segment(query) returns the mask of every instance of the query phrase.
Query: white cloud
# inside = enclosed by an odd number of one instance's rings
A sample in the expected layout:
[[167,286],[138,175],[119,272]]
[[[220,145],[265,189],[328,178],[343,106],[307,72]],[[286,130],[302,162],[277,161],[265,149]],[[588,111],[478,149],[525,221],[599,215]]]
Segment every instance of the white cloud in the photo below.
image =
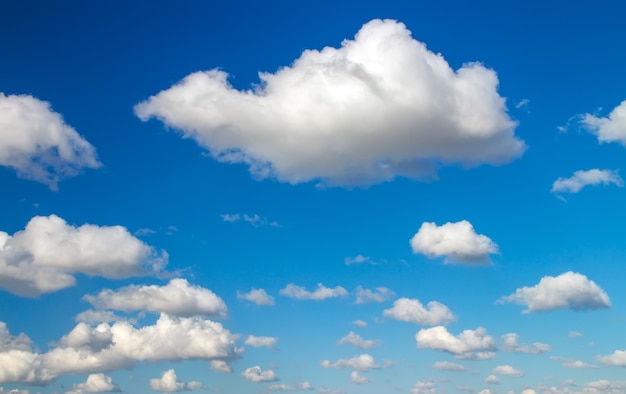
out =
[[245,340],[244,344],[254,347],[265,347],[274,348],[278,339],[277,337],[271,337],[257,336],[251,335]]
[[69,225],[60,217],[52,215],[47,217],[39,216],[33,217],[24,229],[11,236],[0,230],[0,287],[17,295],[32,296],[52,292],[75,285],[74,273],[81,273],[91,276],[100,276],[115,279],[158,273],[167,262],[167,255],[164,251],[159,253],[132,235],[123,226],[99,226],[88,224],[77,227]]
[[483,389],[478,392],[478,394],[495,394],[495,392],[490,389]]
[[438,362],[433,363],[432,368],[439,370],[446,371],[457,371],[462,372],[467,371],[466,367],[462,365],[456,363],[445,361],[438,361]]
[[243,372],[241,374],[246,380],[254,382],[268,382],[277,381],[278,379],[274,371],[270,370],[263,371],[259,366],[254,366],[249,368],[248,368]]
[[260,306],[271,306],[275,304],[274,297],[268,295],[264,289],[253,289],[247,293],[237,293],[237,298],[240,299],[246,300]]
[[213,317],[226,317],[227,307],[223,300],[208,289],[192,285],[185,279],[178,278],[170,280],[167,285],[161,286],[154,285],[144,286],[131,285],[114,291],[109,289],[103,290],[97,296],[87,295],[82,298],[98,309],[110,309],[124,311],[145,311],[161,313],[178,316],[186,316],[201,315]]
[[229,364],[226,362],[222,360],[211,360],[210,363],[210,367],[212,371],[224,373],[232,373],[233,371]]
[[584,362],[580,360],[577,360],[569,358],[557,356],[551,356],[550,359],[553,360],[562,362],[563,363],[561,365],[565,368],[573,368],[577,369],[582,368],[597,368],[598,366]]
[[238,214],[223,214],[219,216],[221,216],[224,222],[234,223],[242,220],[245,222],[250,224],[255,227],[269,226],[274,227],[280,227],[280,224],[276,221],[270,221],[268,218],[259,216],[258,214],[251,215],[245,214],[242,215]]
[[496,375],[490,374],[484,379],[484,383],[489,384],[498,384],[500,383],[499,379]]
[[436,390],[436,386],[433,380],[432,379],[428,379],[428,380],[417,381],[413,386],[411,389],[411,394],[435,394]]
[[381,342],[378,340],[364,340],[361,336],[357,334],[350,330],[349,334],[343,337],[337,342],[339,345],[350,344],[357,348],[364,349],[369,349],[379,345]]
[[28,95],[10,95],[6,96],[0,92],[0,166],[11,167],[17,171],[18,176],[46,184],[54,190],[61,179],[76,175],[84,168],[98,168],[102,164],[98,161],[95,148],[72,128],[66,124],[59,113],[52,111],[50,104]]
[[565,178],[560,177],[554,182],[551,191],[554,193],[578,193],[583,188],[587,186],[609,185],[613,184],[619,187],[623,187],[624,183],[617,170],[609,170],[591,169],[589,170],[583,170],[575,171],[571,177]]
[[518,377],[523,377],[525,374],[525,372],[520,370],[516,369],[509,365],[502,365],[494,368],[492,372],[495,374],[511,376]]
[[372,302],[381,303],[395,296],[395,293],[389,289],[384,287],[378,287],[374,290],[366,289],[359,285],[356,290],[356,298],[355,303],[358,304],[368,303]]
[[170,369],[164,372],[163,371],[161,378],[154,379],[150,379],[149,383],[151,390],[166,392],[166,393],[173,392],[188,391],[198,389],[203,387],[202,383],[195,381],[188,382],[188,383],[179,381],[174,369]]
[[495,357],[494,352],[496,348],[495,342],[492,336],[486,334],[486,330],[480,327],[475,330],[465,330],[457,336],[451,335],[443,325],[419,330],[415,337],[418,347],[423,348],[427,348],[447,352],[458,358],[465,359],[486,359]]
[[330,298],[343,297],[347,296],[348,292],[343,287],[339,286],[332,288],[328,288],[319,283],[315,291],[311,292],[300,286],[290,283],[285,288],[280,290],[280,294],[287,297],[300,300],[314,300],[318,301]]
[[626,100],[625,100],[610,112],[609,117],[598,117],[588,113],[582,116],[581,123],[597,137],[599,142],[605,143],[616,142],[626,145]]
[[445,257],[444,264],[490,265],[491,261],[488,255],[498,253],[498,247],[491,239],[484,235],[476,233],[471,223],[463,219],[462,221],[454,223],[449,222],[443,225],[439,226],[435,223],[424,222],[420,228],[410,241],[411,246],[414,253],[420,253],[432,258],[441,257]]
[[515,293],[511,295],[503,297],[496,302],[503,303],[511,302],[528,306],[524,313],[555,310],[556,309],[567,309],[580,310],[609,308],[611,305],[609,298],[605,291],[599,287],[596,283],[590,280],[584,275],[570,271],[556,277],[548,276],[544,276],[537,285],[530,287],[525,287],[517,289]]
[[410,322],[422,325],[431,325],[446,324],[455,320],[454,316],[448,307],[436,301],[430,301],[425,308],[418,299],[400,298],[394,302],[392,308],[383,311],[384,316],[403,321]]
[[364,372],[368,371],[372,369],[379,369],[384,367],[376,363],[375,359],[369,354],[362,354],[349,359],[340,359],[335,362],[331,362],[328,360],[324,360],[319,364],[325,368],[346,368]]
[[357,371],[352,371],[350,375],[351,381],[356,384],[367,384],[371,381],[368,380],[370,379],[365,376],[360,375]]
[[504,341],[503,348],[504,351],[520,353],[531,354],[541,354],[547,352],[551,350],[551,346],[549,345],[538,342],[533,343],[533,345],[529,346],[525,344],[520,344],[518,341],[519,336],[515,333],[509,333],[502,336]]
[[65,394],[81,394],[92,393],[115,392],[119,392],[121,391],[118,385],[114,383],[111,377],[105,375],[100,373],[101,374],[90,374],[87,378],[86,382],[77,384],[73,386],[72,390]]
[[[14,389],[12,389],[6,390],[2,387],[0,387],[0,393],[13,394],[28,394],[32,393],[28,390]],[[36,393],[39,394],[39,393],[40,392]]]
[[360,264],[368,263],[371,264],[375,264],[371,259],[370,257],[364,256],[360,254],[356,255],[358,256],[352,257],[346,257],[343,262],[347,265]]
[[467,392],[469,393],[473,393],[474,391],[474,390],[471,386],[467,386],[457,385],[456,388],[459,391]]
[[124,320],[124,319],[110,311],[96,310],[89,309],[85,311],[78,314],[75,318],[75,322],[81,322],[89,324],[95,323],[106,322],[111,322],[120,320]]
[[626,350],[616,350],[613,354],[605,356],[597,356],[598,361],[607,366],[615,366],[626,367]]
[[283,384],[274,384],[270,385],[267,389],[269,392],[280,391],[293,391],[310,390],[314,390],[314,388],[311,384],[311,383],[305,381],[305,382],[295,384],[291,385]]
[[623,394],[626,390],[626,381],[612,381],[605,379],[585,383],[584,388],[584,392],[589,393],[602,393],[619,394]]
[[579,332],[575,331],[571,331],[568,333],[568,337],[573,338],[579,337],[583,335]]
[[271,177],[294,184],[319,179],[330,185],[370,184],[402,176],[412,178],[431,176],[438,164],[460,163],[469,166],[485,163],[500,164],[520,157],[526,145],[513,134],[517,123],[508,118],[505,100],[497,93],[498,79],[496,73],[477,62],[467,63],[455,72],[441,55],[429,51],[424,44],[413,39],[404,24],[391,20],[373,20],[362,27],[353,40],[344,40],[340,49],[327,47],[322,50],[307,50],[290,66],[279,69],[275,74],[260,73],[261,83],[250,90],[238,91],[229,86],[227,73],[217,69],[190,74],[177,84],[136,105],[135,113],[142,120],[157,118],[208,150],[213,157],[224,162],[248,164],[255,178]]

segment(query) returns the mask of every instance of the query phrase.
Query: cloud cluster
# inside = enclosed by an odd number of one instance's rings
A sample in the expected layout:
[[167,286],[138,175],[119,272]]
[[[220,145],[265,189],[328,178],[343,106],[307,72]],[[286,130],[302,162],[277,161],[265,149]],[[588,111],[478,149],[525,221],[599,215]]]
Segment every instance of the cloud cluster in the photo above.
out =
[[588,113],[582,116],[581,123],[594,134],[595,134],[599,141],[605,143],[618,142],[626,146],[626,100],[625,100],[610,112],[609,117],[598,117]]
[[506,303],[511,302],[527,306],[523,313],[546,311],[561,309],[583,310],[609,308],[611,304],[608,296],[604,290],[600,288],[597,284],[582,274],[570,271],[555,277],[551,276],[543,277],[538,284],[532,287],[525,287],[517,289],[514,294],[500,298],[497,303]]
[[592,169],[587,171],[582,170],[576,171],[570,178],[558,178],[553,184],[551,191],[554,193],[577,193],[586,186],[593,186],[614,184],[619,187],[623,187],[624,183],[617,170],[608,170]]
[[75,175],[85,168],[98,168],[102,164],[98,161],[95,148],[72,128],[66,124],[60,114],[52,110],[50,104],[28,95],[5,95],[0,92],[0,166],[11,167],[17,171],[18,176],[46,184],[52,189],[56,189],[59,180]]
[[179,381],[174,369],[170,369],[164,372],[163,372],[161,377],[154,379],[150,379],[149,384],[150,388],[155,391],[159,391],[167,393],[174,392],[187,391],[199,389],[203,387],[202,383],[196,381],[184,382]]
[[462,221],[454,223],[449,222],[440,226],[435,223],[424,222],[420,228],[410,241],[411,246],[414,253],[423,254],[431,258],[442,257],[446,258],[444,263],[451,264],[486,265],[492,264],[488,255],[498,253],[498,247],[490,238],[484,235],[476,233],[471,223],[463,219]]
[[475,330],[465,330],[457,336],[451,335],[443,325],[419,330],[415,337],[418,347],[423,348],[427,348],[447,352],[461,359],[487,359],[495,357],[496,344],[492,336],[486,334],[486,330],[480,327]]
[[33,217],[24,229],[17,232],[12,236],[5,232],[0,231],[0,288],[21,296],[36,296],[43,293],[54,292],[74,285],[76,281],[73,273],[81,273],[91,276],[101,276],[113,279],[119,279],[157,273],[167,264],[167,255],[164,251],[159,253],[132,235],[123,226],[99,226],[88,224],[77,227],[68,224],[61,218],[55,215]]
[[353,40],[344,40],[340,48],[327,47],[321,50],[307,50],[290,66],[281,68],[274,74],[260,73],[261,83],[250,90],[238,91],[228,84],[228,74],[218,69],[190,74],[177,84],[136,105],[135,113],[142,120],[157,118],[169,126],[181,131],[184,137],[193,139],[219,161],[234,163],[246,163],[256,178],[273,177],[283,182],[298,183],[318,179],[330,185],[372,184],[399,176],[414,178],[432,175],[437,163],[460,163],[464,165],[501,164],[519,157],[525,149],[525,144],[513,134],[517,124],[508,117],[504,98],[497,93],[498,81],[497,74],[479,63],[467,63],[454,72],[442,56],[429,51],[424,44],[414,39],[404,24],[391,20],[373,20],[363,26]]
[[436,301],[429,302],[426,307],[417,299],[401,298],[394,302],[392,308],[383,311],[384,316],[403,321],[423,325],[437,325],[450,323],[456,319],[447,306]]
[[135,311],[161,312],[177,316],[187,316],[200,315],[212,317],[226,317],[227,307],[223,300],[211,291],[200,286],[190,285],[187,279],[172,279],[166,286],[151,285],[147,286],[139,286],[131,285],[114,291],[109,289],[101,291],[97,296],[88,295],[83,298],[97,308],[117,310],[126,312]]
[[332,288],[325,287],[322,283],[319,283],[316,290],[312,291],[308,291],[303,287],[290,283],[283,289],[281,289],[279,293],[284,296],[294,299],[301,300],[313,300],[318,301],[330,298],[344,297],[348,295],[348,293],[343,287],[339,286]]

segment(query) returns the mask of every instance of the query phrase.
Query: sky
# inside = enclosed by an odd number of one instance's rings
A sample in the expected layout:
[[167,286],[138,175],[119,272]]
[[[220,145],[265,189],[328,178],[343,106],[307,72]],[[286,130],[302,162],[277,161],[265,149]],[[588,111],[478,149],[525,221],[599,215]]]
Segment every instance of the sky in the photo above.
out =
[[108,2],[9,0],[0,5],[0,393],[28,394],[143,393],[345,393],[606,394],[626,393],[626,276],[623,209],[626,137],[625,3],[610,1],[443,2],[367,1]]

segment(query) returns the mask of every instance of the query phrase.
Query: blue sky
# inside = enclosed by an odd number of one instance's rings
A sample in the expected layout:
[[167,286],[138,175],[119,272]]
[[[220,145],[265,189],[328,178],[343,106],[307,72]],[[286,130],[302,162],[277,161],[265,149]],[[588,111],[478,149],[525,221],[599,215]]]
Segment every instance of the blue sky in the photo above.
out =
[[179,392],[268,393],[281,391],[327,393],[626,393],[626,305],[623,231],[624,151],[626,144],[626,59],[623,55],[624,5],[617,2],[377,2],[238,2],[227,5],[196,1],[144,3],[6,1],[0,5],[0,226],[0,393]]

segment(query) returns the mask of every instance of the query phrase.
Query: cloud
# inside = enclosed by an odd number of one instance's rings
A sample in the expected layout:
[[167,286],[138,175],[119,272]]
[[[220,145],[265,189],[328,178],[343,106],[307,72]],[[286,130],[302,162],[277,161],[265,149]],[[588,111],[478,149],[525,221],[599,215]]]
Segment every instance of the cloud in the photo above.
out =
[[522,312],[526,313],[564,309],[583,310],[609,308],[611,305],[609,298],[605,291],[599,287],[596,283],[590,280],[584,275],[570,271],[556,277],[548,276],[544,276],[537,285],[530,287],[525,287],[517,289],[515,293],[511,295],[503,297],[496,302],[499,303],[506,303],[510,302],[525,305],[529,308]]
[[626,350],[616,350],[613,354],[605,356],[598,356],[597,359],[598,361],[607,366],[615,366],[626,367]]
[[362,349],[368,349],[373,348],[377,346],[381,343],[379,340],[367,340],[363,339],[360,335],[356,334],[352,331],[350,331],[349,334],[341,338],[337,343],[340,345],[349,344],[357,348]]
[[427,380],[418,381],[412,386],[411,390],[411,394],[435,394],[436,390],[436,386],[433,380],[429,379]]
[[225,317],[227,313],[227,307],[223,300],[208,289],[189,284],[187,280],[179,278],[170,280],[168,284],[164,286],[151,285],[147,286],[141,286],[131,285],[114,291],[108,289],[101,291],[97,296],[87,295],[82,298],[95,307],[101,309],[110,309],[128,312],[133,311],[144,311],[162,313],[178,316],[185,316],[202,315],[212,317]]
[[262,217],[257,214],[252,215],[244,214],[243,215],[237,214],[223,214],[219,216],[221,216],[224,222],[234,223],[242,220],[245,222],[250,224],[255,227],[269,226],[274,227],[280,227],[279,223],[275,221],[269,221],[266,217]]
[[599,142],[603,143],[618,142],[626,146],[626,100],[625,100],[610,112],[609,116],[602,118],[588,113],[583,115],[581,121],[582,125],[584,126],[597,137]]
[[430,301],[425,308],[418,299],[400,298],[394,302],[392,308],[383,311],[384,316],[403,321],[423,325],[431,325],[446,324],[455,320],[455,317],[447,306],[436,301]]
[[314,390],[314,388],[311,384],[311,383],[305,381],[305,382],[295,384],[291,385],[283,384],[274,384],[270,385],[267,389],[269,392],[280,391],[293,391],[310,390]]
[[280,294],[287,297],[300,300],[314,300],[318,301],[330,298],[344,297],[348,295],[348,293],[342,286],[338,286],[334,288],[328,288],[319,283],[316,290],[312,292],[307,291],[305,288],[298,286],[290,282],[285,288],[280,290]]
[[69,225],[61,218],[55,215],[33,217],[23,230],[17,232],[12,236],[0,230],[0,287],[12,293],[23,296],[34,296],[55,291],[75,285],[76,280],[73,274],[82,273],[91,276],[100,276],[112,279],[118,279],[158,273],[167,263],[167,252],[158,252],[129,233],[127,229],[121,226],[99,226],[88,224],[77,227]]
[[556,356],[551,356],[549,360],[553,360],[562,362],[561,366],[562,365],[564,368],[573,368],[577,369],[582,368],[596,368],[599,366],[591,364],[582,361],[564,357]]
[[164,372],[163,371],[161,378],[154,379],[150,379],[149,384],[151,389],[155,391],[160,391],[168,393],[173,392],[188,391],[198,389],[203,387],[202,383],[196,381],[192,381],[187,383],[178,381],[178,379],[174,369],[170,369]]
[[493,374],[491,374],[484,379],[484,383],[489,384],[499,384],[500,382],[499,378],[495,375]]
[[99,168],[101,164],[97,158],[95,148],[72,128],[66,124],[59,113],[52,111],[50,104],[28,95],[5,95],[0,92],[0,166],[10,167],[16,170],[19,177],[47,184],[53,191],[61,179],[76,175],[84,168]]
[[509,333],[502,336],[504,343],[502,349],[505,351],[518,353],[533,354],[541,354],[547,352],[551,350],[551,346],[549,345],[538,342],[533,343],[532,347],[525,344],[520,344],[518,341],[519,336],[515,333]]
[[511,376],[518,377],[523,377],[525,374],[525,372],[514,368],[509,365],[502,365],[494,368],[492,372],[495,374]]
[[265,347],[274,348],[278,339],[277,337],[271,337],[257,336],[251,335],[245,340],[244,344],[254,347]]
[[125,320],[121,317],[116,315],[111,311],[95,310],[90,309],[80,313],[75,317],[75,322],[81,322],[89,324],[95,323],[106,322],[111,322],[121,320]]
[[583,335],[579,332],[575,331],[571,331],[568,333],[568,337],[571,338],[581,337]]
[[268,382],[277,381],[278,379],[273,370],[268,370],[264,371],[258,366],[255,366],[248,368],[240,374],[247,380],[253,382]]
[[379,369],[383,367],[377,363],[371,355],[367,354],[361,354],[361,355],[348,359],[340,359],[335,362],[331,362],[328,360],[323,360],[320,365],[325,368],[335,368],[340,369],[344,368],[353,369],[358,371],[365,372],[374,369]]
[[358,304],[370,303],[371,302],[381,303],[395,296],[395,293],[389,289],[384,287],[378,287],[373,291],[369,289],[366,289],[359,285],[356,290],[356,298],[355,303]]
[[376,264],[370,257],[364,256],[360,254],[359,254],[354,257],[347,257],[344,259],[344,263],[349,266],[349,265],[360,264],[366,264],[364,263],[371,264]]
[[496,348],[495,342],[492,336],[486,334],[486,330],[480,327],[475,330],[465,330],[457,336],[451,335],[443,325],[419,330],[415,337],[418,347],[447,352],[453,355],[457,358],[466,359],[486,359],[495,357],[494,352]]
[[210,367],[212,371],[224,373],[232,373],[233,371],[229,364],[226,362],[222,360],[211,360],[210,363]]
[[353,40],[344,40],[340,48],[327,47],[322,50],[307,50],[289,66],[281,68],[274,74],[260,72],[261,83],[246,91],[238,91],[227,82],[228,74],[217,69],[190,74],[177,84],[136,105],[135,113],[143,122],[153,117],[182,132],[183,137],[193,139],[220,162],[245,163],[255,178],[271,177],[294,184],[319,179],[330,185],[370,184],[393,179],[398,176],[417,178],[432,175],[437,165],[457,163],[469,166],[485,163],[501,164],[522,156],[526,145],[513,134],[517,124],[508,117],[505,101],[497,92],[498,80],[496,73],[477,62],[467,63],[455,72],[441,55],[429,51],[423,43],[414,40],[404,24],[391,20],[373,20],[363,26]]
[[553,184],[551,192],[556,193],[578,193],[583,188],[587,186],[609,185],[614,184],[619,187],[623,187],[624,183],[617,170],[608,170],[592,169],[585,171],[581,170],[574,172],[573,176],[566,178],[559,177]]
[[121,391],[118,385],[114,383],[111,377],[105,375],[100,373],[101,374],[90,374],[87,378],[86,382],[77,384],[73,386],[72,390],[65,394],[81,394],[92,393],[115,392],[119,392]]
[[490,265],[491,261],[488,255],[498,253],[498,247],[491,239],[484,235],[476,233],[470,222],[465,220],[454,223],[449,222],[441,226],[437,226],[436,223],[432,223],[426,222],[422,224],[419,230],[410,241],[411,246],[414,253],[424,254],[430,258],[445,257],[444,264]]
[[353,324],[363,328],[367,327],[367,322],[360,320],[356,320],[351,323]]
[[620,394],[626,392],[626,381],[610,381],[606,379],[601,379],[601,380],[589,382],[585,383],[584,387],[584,391],[588,393],[603,393]]
[[462,372],[467,371],[466,367],[462,365],[451,362],[445,361],[437,361],[439,362],[435,362],[432,366],[433,369],[445,371],[455,371]]
[[357,371],[352,371],[350,375],[351,381],[356,384],[367,384],[371,381],[368,380],[370,379],[365,376],[360,375]]
[[264,289],[255,289],[253,288],[250,292],[246,293],[237,293],[237,298],[251,302],[257,305],[264,306],[271,306],[275,304],[274,297],[268,295]]

